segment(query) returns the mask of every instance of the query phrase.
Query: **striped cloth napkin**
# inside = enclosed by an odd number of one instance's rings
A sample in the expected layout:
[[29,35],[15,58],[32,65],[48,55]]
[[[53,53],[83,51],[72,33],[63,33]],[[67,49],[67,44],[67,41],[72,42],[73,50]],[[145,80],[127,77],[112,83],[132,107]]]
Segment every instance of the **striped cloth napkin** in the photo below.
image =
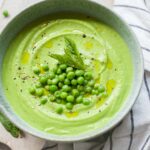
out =
[[112,130],[102,136],[92,140],[84,142],[73,143],[69,144],[60,144],[51,142],[47,142],[42,150],[150,150],[150,73],[147,71],[150,71],[150,8],[150,0],[115,0],[113,8],[115,12],[121,16],[129,25],[138,37],[144,57],[144,63],[145,69],[144,80],[142,88],[139,97],[134,105],[132,109],[119,125],[118,125]]

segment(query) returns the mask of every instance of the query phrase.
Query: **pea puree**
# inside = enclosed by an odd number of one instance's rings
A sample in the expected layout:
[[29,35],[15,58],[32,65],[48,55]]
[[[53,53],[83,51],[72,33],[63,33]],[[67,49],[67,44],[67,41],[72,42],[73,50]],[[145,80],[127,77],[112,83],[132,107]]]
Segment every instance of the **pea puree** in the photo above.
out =
[[[16,37],[11,43],[8,48],[3,63],[3,82],[5,94],[14,112],[26,122],[33,127],[41,131],[57,135],[69,136],[76,135],[91,131],[91,130],[103,128],[106,124],[114,118],[124,104],[127,96],[130,90],[132,79],[133,69],[132,62],[129,50],[126,44],[117,32],[112,28],[107,25],[92,18],[80,17],[68,17],[64,17],[50,18],[49,17],[42,21],[39,21],[26,26]],[[105,87],[107,95],[100,97],[88,94],[85,96],[90,100],[90,104],[84,99],[84,103],[89,105],[77,104],[70,110],[66,109],[63,104],[55,103],[51,101],[47,102],[43,100],[43,105],[39,105],[39,99],[35,96],[29,93],[28,89],[37,83],[37,78],[39,71],[42,75],[47,71],[53,70],[58,61],[48,55],[53,53],[58,54],[64,54],[65,43],[64,38],[66,37],[75,42],[76,46],[82,57],[87,67],[92,73],[97,84],[101,84]],[[44,91],[44,97],[49,94],[46,89]],[[45,66],[41,67],[41,64],[48,64]],[[68,97],[70,101],[74,98]],[[72,81],[73,84],[78,84],[74,81]],[[61,98],[65,97],[64,92]],[[30,92],[34,92],[32,88]],[[77,101],[81,101],[79,97]],[[49,70],[45,68],[49,67]],[[65,78],[66,83],[68,82]]]

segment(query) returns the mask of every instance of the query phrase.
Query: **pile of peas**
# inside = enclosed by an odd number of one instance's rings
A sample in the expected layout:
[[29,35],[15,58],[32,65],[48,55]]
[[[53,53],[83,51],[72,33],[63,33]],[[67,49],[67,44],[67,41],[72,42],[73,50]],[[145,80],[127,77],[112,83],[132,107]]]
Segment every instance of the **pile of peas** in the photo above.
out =
[[[93,95],[98,95],[104,93],[106,93],[105,88],[104,86],[96,83],[91,72],[89,71],[82,70],[68,66],[67,64],[58,64],[54,67],[52,71],[49,70],[49,66],[46,64],[41,64],[42,69],[44,70],[44,74],[41,74],[40,70],[36,65],[33,69],[34,75],[35,73],[38,77],[37,83],[32,87],[29,88],[29,92],[33,95],[39,98],[40,98],[40,105],[44,105],[45,104],[49,101],[60,104],[64,104],[64,105],[68,110],[72,110],[74,106],[74,105],[79,104],[88,105],[92,102],[85,96],[90,94]],[[63,111],[64,107],[61,106],[63,105],[61,105],[56,108],[56,112],[60,115]],[[45,89],[49,93],[46,97],[44,93]]]

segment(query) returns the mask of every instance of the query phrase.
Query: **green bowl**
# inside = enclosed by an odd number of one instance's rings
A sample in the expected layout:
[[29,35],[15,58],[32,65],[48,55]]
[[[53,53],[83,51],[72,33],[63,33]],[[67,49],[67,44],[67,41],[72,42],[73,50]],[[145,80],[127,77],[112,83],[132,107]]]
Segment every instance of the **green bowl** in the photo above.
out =
[[[105,133],[119,123],[123,118],[129,111],[133,105],[139,93],[142,84],[143,74],[143,59],[141,50],[138,42],[135,36],[128,26],[120,17],[110,10],[101,5],[94,2],[87,0],[47,0],[34,5],[28,8],[15,17],[6,27],[1,34],[0,39],[0,73],[1,71],[0,78],[0,108],[7,117],[15,124],[21,129],[31,134],[41,138],[54,141],[65,142],[69,142],[85,140],[92,138]],[[98,19],[112,27],[119,33],[124,40],[128,46],[132,57],[133,63],[133,75],[134,73],[133,83],[131,89],[127,98],[124,105],[113,120],[108,123],[104,128],[98,130],[94,130],[90,132],[77,136],[67,137],[63,137],[42,132],[33,128],[15,114],[11,108],[5,96],[3,91],[2,78],[2,66],[3,60],[6,50],[12,39],[14,39],[17,34],[21,29],[34,20],[43,16],[54,13],[61,12],[67,12],[72,12],[83,13],[87,15],[92,16]]]

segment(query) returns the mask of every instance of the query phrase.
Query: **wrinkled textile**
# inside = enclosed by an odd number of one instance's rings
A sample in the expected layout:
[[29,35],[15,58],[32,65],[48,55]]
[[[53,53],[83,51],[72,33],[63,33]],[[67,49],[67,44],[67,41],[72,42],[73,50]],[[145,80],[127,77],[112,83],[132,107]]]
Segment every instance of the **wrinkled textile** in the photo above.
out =
[[136,102],[131,110],[121,123],[120,123],[111,131],[102,136],[95,139],[90,140],[90,141],[74,143],[70,144],[60,144],[49,142],[46,143],[43,150],[150,150],[150,73],[147,71],[150,71],[150,9],[148,9],[150,4],[146,4],[146,1],[142,0],[116,0],[113,6],[113,10],[125,20],[133,30],[137,36],[143,52],[144,58],[144,63],[145,69],[144,80],[140,94]]

